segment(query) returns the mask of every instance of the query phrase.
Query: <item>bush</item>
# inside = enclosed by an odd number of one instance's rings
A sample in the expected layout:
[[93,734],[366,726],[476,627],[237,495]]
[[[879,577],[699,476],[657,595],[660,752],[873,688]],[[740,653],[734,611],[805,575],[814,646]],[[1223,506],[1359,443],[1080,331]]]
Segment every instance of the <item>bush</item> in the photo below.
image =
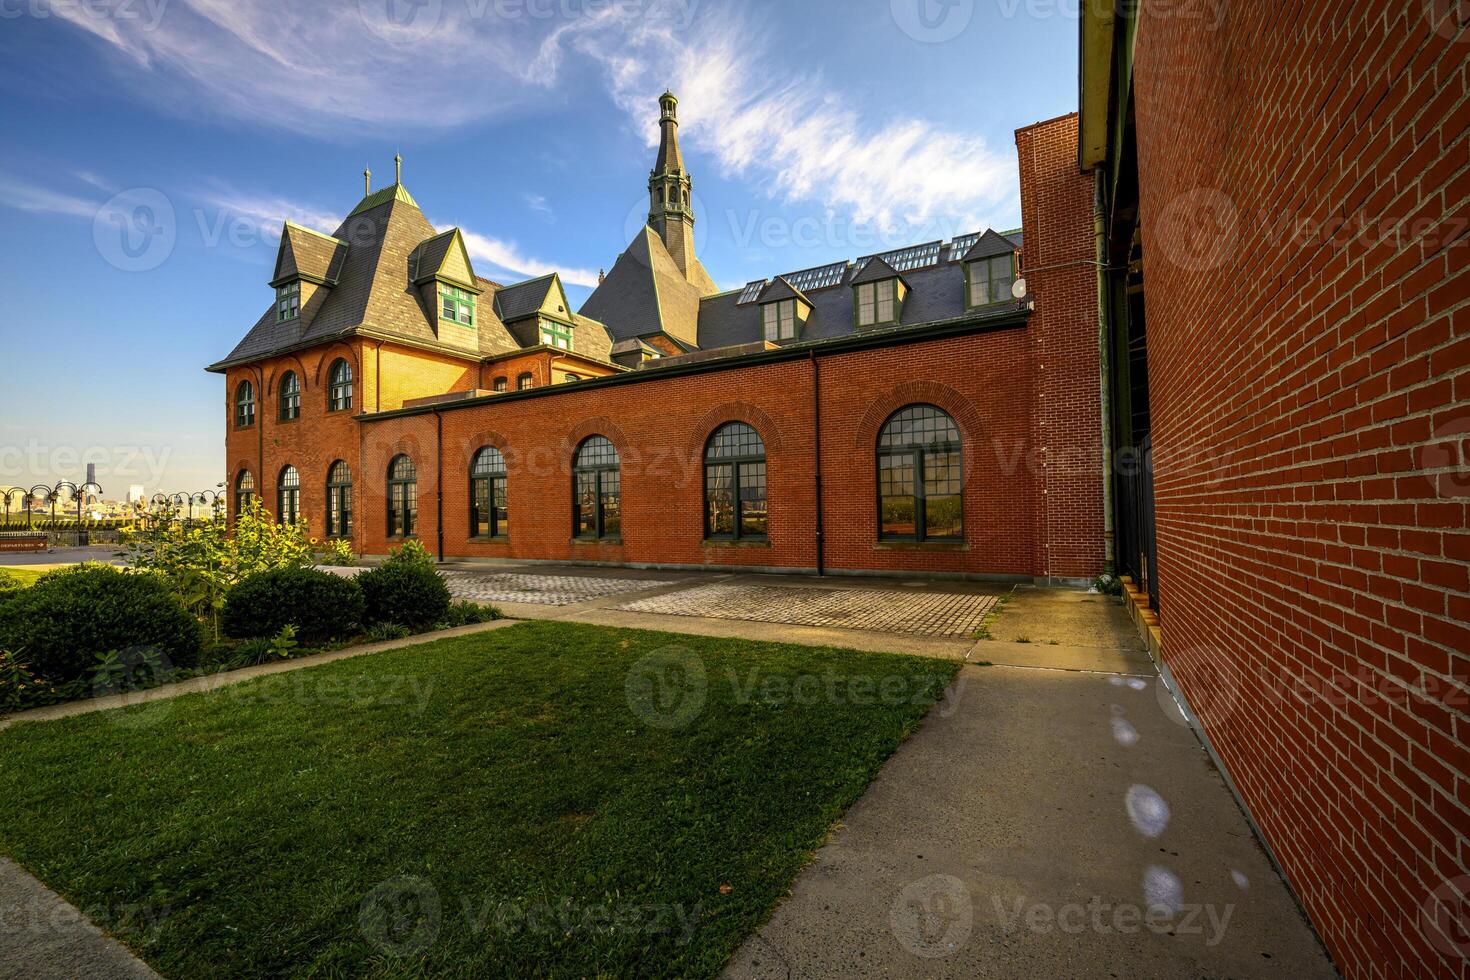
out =
[[494,607],[483,606],[467,600],[461,600],[452,604],[440,625],[444,628],[453,628],[492,621],[502,618],[499,610]]
[[307,643],[317,643],[338,639],[354,632],[362,621],[364,604],[362,591],[355,581],[316,569],[288,568],[261,572],[251,576],[229,591],[224,604],[222,626],[227,635],[238,638],[270,637],[279,633],[284,626],[290,625],[296,628],[298,638]]
[[443,620],[450,609],[451,597],[443,578],[432,566],[403,562],[394,563],[390,561],[358,576],[365,604],[365,618],[368,623],[391,623],[417,631],[427,630]]
[[408,540],[402,545],[391,550],[388,558],[384,560],[383,565],[393,567],[409,567],[433,569],[435,565],[435,561],[432,555],[422,543],[416,540]]
[[194,667],[203,644],[198,621],[171,596],[165,584],[153,574],[122,571],[106,564],[84,564],[43,575],[31,588],[12,594],[0,607],[0,634],[10,648],[22,654],[36,676],[51,683],[65,683],[90,674],[100,654],[152,646],[177,670]]
[[4,602],[10,594],[21,591],[25,586],[18,577],[7,571],[0,569],[0,602]]

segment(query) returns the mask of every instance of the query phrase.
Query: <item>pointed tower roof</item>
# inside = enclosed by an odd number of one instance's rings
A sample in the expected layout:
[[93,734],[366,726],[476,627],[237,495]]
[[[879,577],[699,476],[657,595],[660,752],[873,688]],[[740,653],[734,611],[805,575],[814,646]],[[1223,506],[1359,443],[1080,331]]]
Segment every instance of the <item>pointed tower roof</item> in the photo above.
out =
[[684,164],[678,138],[677,104],[678,100],[671,92],[667,91],[660,97],[661,115],[660,125],[661,131],[660,146],[653,173],[660,173],[684,170]]
[[1004,237],[991,229],[987,229],[983,234],[966,253],[963,257],[963,261],[970,261],[1007,254],[1016,251],[1019,246],[1014,242]]

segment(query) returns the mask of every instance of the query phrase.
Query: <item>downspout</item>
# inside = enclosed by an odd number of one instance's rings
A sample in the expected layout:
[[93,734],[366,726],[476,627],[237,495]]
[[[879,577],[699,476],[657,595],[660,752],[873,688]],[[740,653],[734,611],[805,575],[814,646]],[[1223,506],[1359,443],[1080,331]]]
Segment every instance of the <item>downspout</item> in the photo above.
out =
[[[255,370],[257,374],[257,390],[259,394],[257,401],[257,408],[258,416],[256,422],[258,438],[258,466],[257,499],[263,496],[265,488],[264,477],[264,427],[267,414],[266,408],[267,404],[264,383],[263,367],[258,365]],[[238,524],[239,513],[237,509],[236,519]],[[231,492],[235,487],[231,486]]]
[[813,423],[815,510],[815,535],[817,576],[825,576],[824,529],[820,390],[820,375],[819,362],[815,350],[810,350],[809,355],[812,371],[813,411]]
[[436,523],[438,560],[442,564],[445,560],[445,553],[443,519],[444,509],[442,437],[443,433],[442,412],[436,410],[434,414],[436,419]]
[[1107,251],[1107,231],[1102,182],[1095,171],[1094,229],[1096,238],[1097,264],[1098,335],[1100,360],[1101,436],[1104,553],[1104,572],[1109,575],[1116,574],[1116,556],[1113,475],[1114,447],[1113,443],[1110,326],[1112,318],[1108,285],[1109,266]]

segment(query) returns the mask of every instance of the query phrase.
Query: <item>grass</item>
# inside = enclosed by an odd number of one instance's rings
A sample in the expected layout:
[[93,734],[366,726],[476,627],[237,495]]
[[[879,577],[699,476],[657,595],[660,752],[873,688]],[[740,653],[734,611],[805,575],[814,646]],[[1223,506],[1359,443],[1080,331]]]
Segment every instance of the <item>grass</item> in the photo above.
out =
[[987,641],[994,639],[991,632],[992,627],[998,622],[1002,615],[1006,604],[1011,599],[1012,593],[1008,592],[997,597],[991,611],[983,617],[980,625],[973,635],[976,640]]
[[[0,849],[97,919],[165,975],[417,976],[506,974],[714,976],[744,937],[763,922],[830,828],[924,715],[958,667],[946,661],[554,623],[529,623],[252,681],[206,694],[0,731]],[[678,694],[703,689],[703,705],[682,728],[660,726],[697,701]]]
[[17,579],[25,586],[30,586],[48,570],[37,570],[21,566],[0,566],[0,571]]

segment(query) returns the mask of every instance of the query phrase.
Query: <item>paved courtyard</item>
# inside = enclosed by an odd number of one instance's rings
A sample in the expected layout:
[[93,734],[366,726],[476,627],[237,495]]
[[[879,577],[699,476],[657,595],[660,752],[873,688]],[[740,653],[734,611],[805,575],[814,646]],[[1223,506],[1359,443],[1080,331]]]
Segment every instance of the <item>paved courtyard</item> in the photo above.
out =
[[592,576],[444,571],[443,575],[454,598],[483,602],[510,602],[558,606],[572,605],[597,599],[672,585],[671,581]]
[[614,607],[620,611],[669,615],[934,636],[967,636],[975,632],[998,601],[995,595],[865,589],[833,589],[791,586],[714,583],[629,601]]

